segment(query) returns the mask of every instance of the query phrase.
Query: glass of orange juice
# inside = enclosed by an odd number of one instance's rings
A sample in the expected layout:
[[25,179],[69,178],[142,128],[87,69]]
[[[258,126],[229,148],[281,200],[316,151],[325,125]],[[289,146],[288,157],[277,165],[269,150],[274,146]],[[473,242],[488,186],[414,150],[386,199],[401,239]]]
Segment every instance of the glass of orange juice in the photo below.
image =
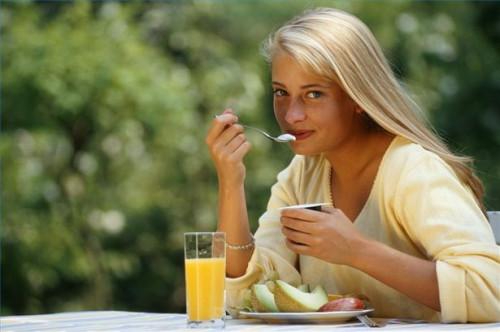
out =
[[186,306],[188,327],[196,328],[197,327],[220,328],[225,326],[225,261],[225,250],[226,246],[225,239],[225,233],[221,232],[193,232],[184,234],[186,293]]

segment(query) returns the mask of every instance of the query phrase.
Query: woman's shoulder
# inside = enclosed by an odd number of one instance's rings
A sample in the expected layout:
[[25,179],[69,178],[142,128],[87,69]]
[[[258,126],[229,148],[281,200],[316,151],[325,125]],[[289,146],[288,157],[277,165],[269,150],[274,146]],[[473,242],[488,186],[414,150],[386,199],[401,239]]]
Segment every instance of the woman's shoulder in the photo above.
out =
[[400,136],[396,136],[390,146],[383,161],[384,167],[386,172],[393,175],[400,173],[406,173],[416,170],[424,172],[428,169],[442,169],[443,171],[447,171],[451,170],[447,163],[435,153],[426,149],[419,144],[415,143],[408,139]]
[[459,191],[465,188],[452,169],[439,155],[408,139],[399,136],[394,139],[385,155],[376,180],[377,186],[377,192],[385,199],[396,202],[402,202],[403,197],[409,197],[417,192],[422,193],[433,188],[455,188]]

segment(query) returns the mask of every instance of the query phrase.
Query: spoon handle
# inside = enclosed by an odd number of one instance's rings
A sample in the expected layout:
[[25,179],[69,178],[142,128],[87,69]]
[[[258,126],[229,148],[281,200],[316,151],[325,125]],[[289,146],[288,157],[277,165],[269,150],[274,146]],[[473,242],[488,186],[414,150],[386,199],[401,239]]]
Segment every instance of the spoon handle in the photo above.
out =
[[272,141],[277,141],[277,139],[264,131],[258,128],[245,125],[241,124],[239,125],[241,125],[245,128],[256,130],[269,139],[274,140]]
[[[258,128],[246,125],[239,123],[239,124],[245,128],[254,130],[260,133],[270,140],[281,143],[286,143],[292,140],[295,140],[295,136],[294,138],[293,136],[288,134],[282,135],[279,136],[281,137],[275,137],[262,130]],[[282,136],[290,136],[292,137],[288,137],[282,138]],[[219,115],[215,115],[215,118],[219,117],[217,116]]]

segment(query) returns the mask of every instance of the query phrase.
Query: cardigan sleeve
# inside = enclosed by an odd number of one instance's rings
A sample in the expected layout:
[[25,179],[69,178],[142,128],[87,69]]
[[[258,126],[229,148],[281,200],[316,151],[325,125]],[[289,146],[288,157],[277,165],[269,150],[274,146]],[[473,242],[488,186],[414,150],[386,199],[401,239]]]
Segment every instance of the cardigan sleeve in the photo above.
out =
[[496,245],[490,225],[477,204],[471,191],[461,183],[451,168],[440,158],[430,153],[414,165],[401,177],[395,197],[394,209],[399,222],[417,247],[431,260],[436,261],[436,267],[441,308],[441,321],[446,322],[490,322],[500,320],[500,247]]
[[271,196],[266,211],[259,219],[259,226],[255,234],[256,247],[255,248],[244,275],[236,278],[226,278],[226,307],[232,316],[237,316],[237,309],[244,307],[244,300],[248,295],[248,289],[255,283],[266,280],[278,278],[297,285],[301,283],[301,277],[296,268],[297,255],[286,247],[285,238],[281,231],[280,214],[279,207],[297,204],[296,189],[300,181],[300,175],[303,163],[301,156],[296,156],[287,168],[278,174],[277,181],[271,189]]

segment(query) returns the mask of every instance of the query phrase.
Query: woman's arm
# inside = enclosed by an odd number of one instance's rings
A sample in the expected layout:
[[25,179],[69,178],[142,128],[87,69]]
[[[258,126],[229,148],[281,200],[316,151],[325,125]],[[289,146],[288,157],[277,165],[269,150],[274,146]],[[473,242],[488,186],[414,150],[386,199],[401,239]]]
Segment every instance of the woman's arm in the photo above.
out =
[[[244,157],[251,147],[243,133],[243,128],[237,124],[238,118],[231,110],[227,110],[222,114],[214,119],[206,137],[206,142],[217,171],[219,186],[219,214],[218,230],[226,233],[226,242],[233,245],[240,245],[250,243],[252,238],[249,227],[244,188],[244,183],[246,171],[243,162]],[[237,277],[244,274],[252,253],[252,247],[248,250],[236,250],[227,248],[226,257],[226,274],[230,277]]]
[[[469,189],[461,183],[452,170],[439,158],[431,154],[417,162],[413,162],[397,179],[398,184],[393,191],[392,209],[388,213],[388,218],[394,219],[407,235],[424,254],[435,262],[440,298],[441,318],[442,322],[486,322],[497,321],[500,316],[500,294],[498,286],[498,275],[500,275],[500,261],[499,248],[496,244],[491,228]],[[385,181],[386,187],[391,187],[390,181]]]
[[359,232],[341,210],[332,208],[324,207],[322,212],[300,209],[286,210],[282,212],[283,233],[287,238],[287,245],[290,249],[298,254],[313,256],[331,263],[347,265],[360,270],[417,301],[437,311],[440,310],[439,294],[435,263],[417,258],[365,237]]
[[[249,244],[252,240],[249,226],[244,189],[243,184],[237,186],[224,184],[219,179],[219,219],[218,230],[226,233],[226,241],[230,244]],[[226,263],[227,261],[226,272],[227,276],[233,278],[242,276],[245,272],[253,252],[253,246],[252,248],[241,250],[236,250],[227,248],[226,253]]]
[[399,251],[379,242],[370,240],[366,240],[358,245],[359,251],[352,260],[351,266],[364,272],[422,304],[427,306],[436,311],[440,311],[439,291],[436,270],[436,263],[418,258]]

